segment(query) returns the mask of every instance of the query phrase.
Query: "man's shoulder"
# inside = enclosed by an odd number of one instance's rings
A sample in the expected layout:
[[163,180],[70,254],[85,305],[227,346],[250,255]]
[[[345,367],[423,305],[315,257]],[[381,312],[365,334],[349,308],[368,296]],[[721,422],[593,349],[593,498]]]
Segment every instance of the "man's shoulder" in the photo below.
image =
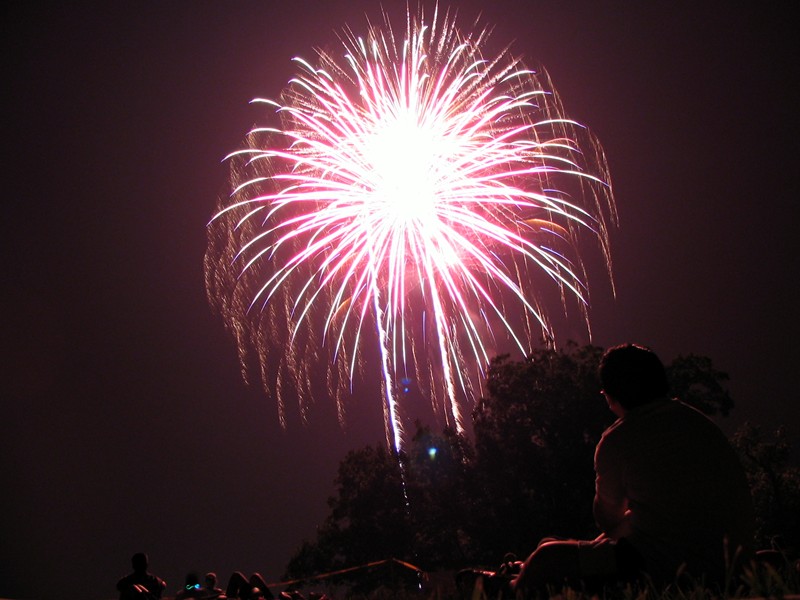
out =
[[622,426],[623,422],[623,418],[618,418],[604,430],[601,437],[605,437],[611,434],[620,427]]
[[609,446],[622,446],[639,443],[642,437],[648,437],[654,433],[659,433],[663,426],[665,415],[676,410],[681,411],[680,403],[669,400],[664,400],[645,404],[626,412],[625,416],[619,418],[605,430],[601,437],[600,443]]
[[163,579],[156,575],[148,572],[144,577],[144,581],[141,583],[144,583],[148,589],[157,589],[164,590],[166,587],[166,583]]
[[626,425],[623,418],[618,418],[602,432],[598,445],[608,445],[614,440],[618,439],[625,434]]
[[118,584],[136,584],[153,583],[164,588],[166,585],[165,581],[156,575],[150,572],[144,573],[136,573],[134,572],[120,578]]
[[720,441],[728,442],[720,429],[707,417],[696,409],[678,400],[669,399],[641,406],[631,411],[613,424],[603,433],[598,448],[602,445],[624,453],[636,452],[636,449],[667,445],[679,445],[696,448],[720,445]]
[[619,455],[624,452],[623,448],[627,445],[625,441],[627,437],[624,424],[622,419],[618,419],[604,431],[600,438],[595,450],[595,460],[596,464],[617,463],[619,459]]
[[709,421],[704,415],[692,407],[676,399],[665,399],[654,400],[639,406],[628,411],[625,416],[617,420],[608,430],[612,430],[630,432],[653,428],[661,430],[673,421],[686,421],[696,420]]

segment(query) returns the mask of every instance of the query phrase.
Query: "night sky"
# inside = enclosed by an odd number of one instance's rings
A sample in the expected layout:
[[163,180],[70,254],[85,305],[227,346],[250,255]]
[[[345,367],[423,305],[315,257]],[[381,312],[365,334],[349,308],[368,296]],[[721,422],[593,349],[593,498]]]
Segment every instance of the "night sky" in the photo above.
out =
[[[305,427],[292,411],[286,431],[278,426],[274,404],[241,380],[234,345],[207,304],[202,269],[208,223],[219,195],[227,192],[227,166],[221,162],[262,114],[247,102],[255,96],[276,97],[293,73],[292,56],[313,57],[314,46],[335,47],[342,26],[365,30],[365,13],[379,22],[379,3],[365,0],[268,2],[6,2],[3,10],[3,71],[2,334],[0,479],[0,597],[110,599],[134,552],[144,549],[173,594],[188,570],[217,570],[224,583],[231,570],[260,571],[270,583],[279,580],[291,554],[325,517],[337,466],[347,450],[384,441],[380,399],[373,391],[358,387],[343,430],[329,402],[316,402]],[[798,57],[796,19],[789,16],[789,3],[675,2],[455,1],[465,28],[482,12],[482,23],[495,26],[491,43],[547,68],[570,116],[590,126],[607,152],[621,224],[611,235],[617,298],[613,297],[602,270],[590,264],[592,341],[605,347],[628,340],[650,345],[668,362],[682,352],[707,355],[728,374],[736,408],[722,426],[729,432],[745,419],[770,427],[784,423],[798,436],[800,417],[795,390],[800,359],[797,310],[798,249]],[[556,332],[561,340],[589,341],[581,319],[571,319]],[[405,3],[387,0],[383,6],[402,24]]]

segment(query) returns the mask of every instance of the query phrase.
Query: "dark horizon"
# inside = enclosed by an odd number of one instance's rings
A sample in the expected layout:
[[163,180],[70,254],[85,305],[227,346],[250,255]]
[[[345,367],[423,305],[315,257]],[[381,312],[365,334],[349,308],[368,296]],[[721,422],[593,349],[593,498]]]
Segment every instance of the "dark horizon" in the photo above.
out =
[[[233,570],[261,572],[269,583],[278,581],[292,553],[324,519],[338,463],[350,449],[383,443],[382,408],[374,388],[357,386],[342,430],[330,403],[316,402],[305,426],[293,408],[285,431],[279,427],[275,407],[256,383],[247,388],[240,376],[234,344],[207,304],[202,267],[207,228],[219,195],[227,193],[227,165],[221,162],[262,114],[249,100],[278,95],[294,72],[292,56],[312,57],[315,46],[337,49],[337,32],[382,19],[374,2],[322,3],[303,0],[284,5],[254,0],[224,3],[201,0],[189,3],[9,3],[4,11],[6,198],[3,225],[3,435],[0,444],[0,478],[4,483],[0,530],[0,596],[45,599],[73,595],[96,599],[116,597],[114,585],[129,570],[131,554],[144,550],[172,596],[188,571],[216,571],[223,583]],[[475,21],[494,27],[491,42],[547,69],[569,115],[590,127],[606,151],[621,224],[610,236],[616,299],[602,273],[589,264],[592,342],[604,347],[630,341],[650,345],[666,362],[688,352],[712,357],[715,367],[728,373],[735,409],[721,424],[728,434],[744,421],[800,432],[800,413],[791,405],[796,389],[798,241],[793,220],[798,194],[797,38],[789,8],[709,2],[665,5],[507,0],[493,2],[455,1],[462,29]],[[582,319],[563,318],[550,306],[559,341],[589,341]],[[405,2],[383,4],[401,22]]]

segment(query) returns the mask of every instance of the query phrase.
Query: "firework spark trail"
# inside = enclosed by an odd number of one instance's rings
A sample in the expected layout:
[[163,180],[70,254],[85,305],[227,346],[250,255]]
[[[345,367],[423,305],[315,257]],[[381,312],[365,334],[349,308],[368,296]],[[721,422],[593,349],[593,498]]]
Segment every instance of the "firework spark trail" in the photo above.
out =
[[[570,294],[585,306],[585,274],[576,245],[581,230],[596,236],[610,269],[606,222],[617,219],[602,153],[588,131],[567,118],[545,75],[534,74],[506,52],[488,60],[480,53],[488,33],[461,34],[448,14],[439,22],[435,12],[431,24],[409,15],[405,37],[399,44],[387,20],[384,30],[371,25],[365,39],[345,31],[343,60],[319,50],[317,65],[297,58],[300,70],[278,101],[254,100],[275,109],[280,125],[256,128],[249,134],[247,147],[231,154],[233,193],[211,222],[205,267],[209,297],[235,334],[245,377],[252,352],[257,356],[265,389],[277,396],[280,421],[285,422],[284,389],[293,377],[303,413],[314,394],[314,370],[326,360],[325,380],[337,401],[340,419],[344,417],[343,397],[364,367],[361,357],[375,335],[381,358],[387,439],[399,451],[402,432],[395,381],[409,373],[431,372],[430,382],[418,382],[450,424],[463,430],[461,401],[472,392],[498,336],[503,332],[523,354],[530,351],[534,329],[551,333],[537,296],[536,271],[555,281],[565,303]],[[522,327],[513,314],[523,312]]]

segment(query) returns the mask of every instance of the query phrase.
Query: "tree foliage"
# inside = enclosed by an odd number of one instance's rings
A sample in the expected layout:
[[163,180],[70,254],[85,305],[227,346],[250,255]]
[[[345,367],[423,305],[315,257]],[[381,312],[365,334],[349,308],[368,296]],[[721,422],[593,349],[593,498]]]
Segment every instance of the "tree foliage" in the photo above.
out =
[[474,513],[473,499],[475,486],[473,469],[474,459],[473,449],[466,438],[447,428],[440,435],[433,434],[430,429],[418,423],[406,459],[408,478],[408,491],[410,524],[413,531],[412,556],[414,561],[424,568],[461,565],[471,557],[472,540],[466,528]]
[[[334,571],[389,558],[401,559],[425,568],[462,564],[470,557],[465,550],[469,545],[463,526],[471,517],[470,503],[461,500],[467,496],[473,461],[472,447],[464,437],[446,429],[441,435],[434,435],[429,429],[417,423],[417,430],[406,453],[398,455],[379,445],[349,452],[340,464],[336,481],[336,495],[329,499],[330,514],[318,530],[316,543],[305,542],[292,558],[287,569],[287,578],[301,578],[328,571]],[[346,574],[338,580],[352,582],[354,578]]]
[[718,415],[727,416],[734,405],[733,400],[725,387],[725,383],[729,380],[728,374],[715,369],[710,358],[692,354],[684,356],[679,356],[670,364],[666,368],[673,395],[704,413],[710,416]]
[[316,543],[305,542],[290,562],[287,572],[290,578],[307,576],[326,571],[333,571],[387,557],[406,557],[411,544],[412,534],[407,513],[402,473],[396,456],[383,447],[366,447],[348,453],[341,462],[335,482],[336,495],[329,499],[330,514],[318,529]]
[[491,364],[487,381],[488,396],[479,401],[473,413],[477,470],[481,483],[482,512],[485,516],[476,535],[482,542],[481,558],[497,557],[508,551],[523,553],[530,551],[533,542],[546,535],[588,536],[593,532],[591,505],[593,494],[593,451],[601,433],[613,418],[602,399],[596,373],[603,349],[592,346],[579,347],[571,343],[562,351],[545,349],[536,351],[524,361],[512,361],[506,356],[497,357]]
[[760,547],[767,548],[774,545],[778,549],[788,546],[800,553],[800,467],[792,462],[792,446],[785,428],[779,428],[770,436],[765,436],[759,427],[746,423],[733,435],[732,442],[739,454],[747,473],[756,512],[756,540]]

